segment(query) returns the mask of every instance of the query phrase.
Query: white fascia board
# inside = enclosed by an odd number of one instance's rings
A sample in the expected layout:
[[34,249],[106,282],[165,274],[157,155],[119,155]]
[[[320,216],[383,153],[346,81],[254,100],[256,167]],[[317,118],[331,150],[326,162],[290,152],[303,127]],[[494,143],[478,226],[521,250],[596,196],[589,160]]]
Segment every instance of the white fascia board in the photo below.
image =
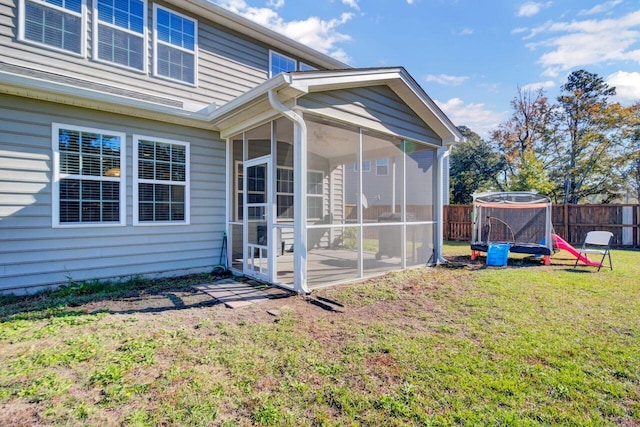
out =
[[168,122],[186,124],[200,128],[211,128],[207,120],[207,115],[199,112],[152,103],[89,89],[79,89],[73,86],[7,73],[0,72],[0,92],[8,94],[54,102],[63,104],[95,109],[133,116],[157,120],[161,117]]
[[[442,139],[444,145],[451,145],[458,142],[461,142],[465,139],[456,126],[437,105],[419,85],[410,75],[405,69],[402,69],[401,76],[403,82],[424,105],[428,108],[430,112],[442,125],[441,131],[434,129]],[[443,134],[442,130],[445,130],[447,134]]]
[[193,13],[197,17],[201,17],[273,47],[287,54],[293,55],[303,60],[328,69],[347,69],[351,66],[307,46],[222,7],[209,0],[165,0],[170,4]]
[[291,86],[305,93],[326,91],[369,86],[386,84],[399,78],[399,68],[391,69],[358,69],[335,71],[301,72],[295,73],[291,73],[292,78],[292,82]]

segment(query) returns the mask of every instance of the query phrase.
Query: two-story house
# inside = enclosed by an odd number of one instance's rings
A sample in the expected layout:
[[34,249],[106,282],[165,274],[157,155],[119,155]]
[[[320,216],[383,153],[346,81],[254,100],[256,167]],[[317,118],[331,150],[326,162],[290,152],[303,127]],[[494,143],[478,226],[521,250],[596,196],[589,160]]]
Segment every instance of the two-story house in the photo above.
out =
[[[228,241],[229,268],[303,293],[320,286],[437,261],[440,257],[443,175],[442,157],[448,146],[463,138],[456,128],[403,67],[356,69],[204,0],[0,0],[0,291],[23,292],[73,280],[172,275],[209,271],[218,261],[224,238]],[[395,222],[365,221],[364,165],[384,165],[384,159],[394,159],[380,179],[380,192],[393,190]],[[412,200],[427,201],[417,210]],[[345,186],[347,168],[351,182]]]

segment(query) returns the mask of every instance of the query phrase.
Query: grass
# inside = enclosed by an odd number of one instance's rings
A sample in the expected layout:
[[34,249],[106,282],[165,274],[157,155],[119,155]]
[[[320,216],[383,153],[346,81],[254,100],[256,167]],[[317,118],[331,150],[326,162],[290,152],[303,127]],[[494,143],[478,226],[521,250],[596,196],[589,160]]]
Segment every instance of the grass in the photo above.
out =
[[[447,244],[446,255],[453,262],[447,267],[406,271],[352,285],[329,288],[318,293],[346,304],[345,313],[328,313],[297,297],[234,310],[207,303],[187,285],[212,279],[205,276],[155,282],[138,279],[117,286],[105,284],[77,285],[43,296],[0,299],[0,425],[282,425],[640,425],[640,251],[613,251],[614,271],[581,268],[573,271],[570,258],[557,259],[550,268],[512,257],[507,268],[487,268],[468,259],[468,245]],[[266,313],[267,308],[280,308],[282,313],[277,319]]]

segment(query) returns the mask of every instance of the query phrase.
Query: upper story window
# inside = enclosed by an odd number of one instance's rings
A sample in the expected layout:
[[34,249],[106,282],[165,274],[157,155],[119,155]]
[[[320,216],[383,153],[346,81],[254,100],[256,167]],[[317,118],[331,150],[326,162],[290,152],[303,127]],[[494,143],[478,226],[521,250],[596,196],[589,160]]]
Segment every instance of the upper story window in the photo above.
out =
[[134,224],[189,224],[189,195],[190,181],[189,144],[184,142],[134,135]]
[[125,225],[125,173],[125,147],[126,135],[123,133],[58,124],[53,124],[54,175],[53,190],[53,226],[106,225]]
[[80,55],[84,55],[85,49],[85,15],[84,10],[85,0],[20,0],[20,18],[19,39],[45,45],[53,48]]
[[197,72],[196,60],[197,40],[197,21],[167,9],[154,5],[154,53],[154,71],[155,75],[195,85]]
[[147,55],[145,31],[146,25],[146,0],[95,0],[94,5],[94,35],[98,34],[94,39],[94,48],[96,59],[113,63],[126,67],[146,72]]
[[318,69],[305,63],[301,62],[300,62],[298,67],[299,71],[313,71]]
[[270,51],[270,77],[273,77],[281,73],[296,71],[297,67],[297,63],[296,60],[273,51]]

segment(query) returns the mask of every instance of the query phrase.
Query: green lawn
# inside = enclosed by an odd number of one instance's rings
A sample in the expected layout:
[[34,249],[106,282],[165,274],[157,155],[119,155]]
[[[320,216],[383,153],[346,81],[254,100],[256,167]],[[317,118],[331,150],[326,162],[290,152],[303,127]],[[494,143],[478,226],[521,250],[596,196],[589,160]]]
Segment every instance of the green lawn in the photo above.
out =
[[[188,289],[187,284],[211,279],[205,276],[179,281],[150,282],[141,280],[118,286],[91,284],[67,288],[48,296],[0,299],[0,425],[367,425],[640,425],[640,251],[613,251],[614,270],[583,267],[573,271],[570,256],[559,253],[550,267],[518,258],[510,258],[508,268],[485,268],[482,260],[470,262],[468,244],[447,244],[446,253],[451,262],[448,266],[397,273],[365,282],[326,289],[317,293],[345,304],[344,314],[325,311],[297,297],[229,310]],[[275,318],[265,311],[278,308],[283,313]]]

